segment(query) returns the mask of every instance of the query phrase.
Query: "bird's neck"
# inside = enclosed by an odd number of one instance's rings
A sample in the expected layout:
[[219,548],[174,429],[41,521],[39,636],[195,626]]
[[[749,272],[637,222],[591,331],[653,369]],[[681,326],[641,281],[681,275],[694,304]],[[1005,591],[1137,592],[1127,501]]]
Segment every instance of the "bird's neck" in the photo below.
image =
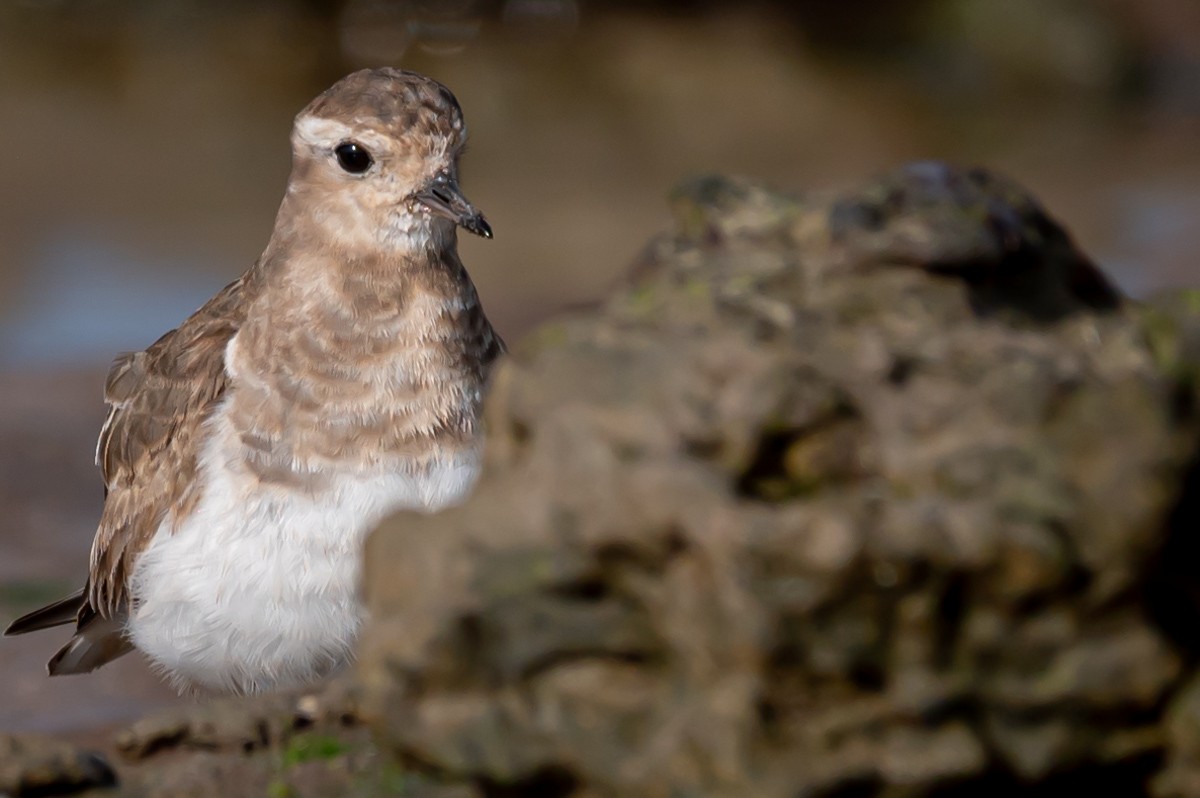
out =
[[428,213],[414,212],[401,205],[384,211],[362,209],[350,195],[311,191],[292,185],[289,189],[277,213],[272,239],[272,246],[308,251],[320,250],[339,253],[352,261],[358,253],[400,259],[418,259],[430,251],[437,253],[457,250],[457,228],[451,221]]

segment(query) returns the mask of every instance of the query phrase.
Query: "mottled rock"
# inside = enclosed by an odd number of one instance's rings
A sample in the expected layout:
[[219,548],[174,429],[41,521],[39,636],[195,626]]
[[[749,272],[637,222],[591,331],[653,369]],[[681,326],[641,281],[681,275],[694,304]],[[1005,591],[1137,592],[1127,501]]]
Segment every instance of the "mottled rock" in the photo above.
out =
[[66,743],[34,736],[0,734],[0,796],[16,798],[77,793],[91,788],[108,787],[115,783],[114,771],[102,756]]
[[678,231],[653,243],[628,284],[601,307],[554,320],[518,345],[497,372],[487,406],[488,460],[480,487],[464,506],[435,516],[399,515],[371,537],[366,560],[371,621],[361,648],[362,710],[393,760],[494,795],[685,796],[909,795],[1032,784],[1142,786],[1166,756],[1195,744],[1191,711],[1175,702],[1169,734],[1163,713],[1187,678],[1199,640],[1188,624],[1198,605],[1179,554],[1191,553],[1184,485],[1195,453],[1200,312],[1181,300],[1143,307],[1127,303],[1026,191],[989,173],[923,162],[841,195],[792,197],[721,177],[692,180],[673,196]]
[[[343,681],[318,690],[258,697],[213,700],[147,717],[114,734],[117,755],[110,758],[113,768],[103,770],[112,788],[94,795],[187,798],[266,796],[270,798],[341,798],[345,796],[405,795],[414,798],[471,798],[478,795],[470,785],[442,783],[435,775],[406,769],[380,757],[367,729],[358,722],[355,691]],[[89,785],[62,781],[43,791],[31,790],[16,795],[44,795],[76,792]],[[28,755],[16,761],[28,763]],[[83,763],[102,762],[88,758]]]

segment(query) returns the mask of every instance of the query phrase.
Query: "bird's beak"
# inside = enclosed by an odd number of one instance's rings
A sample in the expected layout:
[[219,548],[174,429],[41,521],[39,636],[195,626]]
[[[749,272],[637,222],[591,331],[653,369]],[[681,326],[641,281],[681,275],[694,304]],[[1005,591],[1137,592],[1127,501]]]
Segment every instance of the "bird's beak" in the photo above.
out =
[[466,199],[459,188],[455,179],[445,172],[439,174],[423,189],[415,193],[412,197],[435,214],[449,219],[471,232],[489,239],[493,237],[492,230],[482,213]]

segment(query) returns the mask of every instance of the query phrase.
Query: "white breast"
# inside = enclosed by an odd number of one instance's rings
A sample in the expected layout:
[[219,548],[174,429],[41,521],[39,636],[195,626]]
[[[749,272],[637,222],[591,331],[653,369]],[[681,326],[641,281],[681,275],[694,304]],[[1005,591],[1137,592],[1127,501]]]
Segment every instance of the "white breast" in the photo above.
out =
[[347,663],[363,614],[358,598],[361,547],[366,533],[387,514],[404,507],[433,511],[463,499],[477,476],[480,462],[476,451],[450,456],[413,475],[396,468],[337,473],[317,494],[260,482],[228,456],[237,439],[221,426],[219,412],[200,464],[206,487],[196,510],[173,530],[165,523],[138,560],[132,582],[136,605],[127,625],[132,641],[181,688],[247,693],[305,685]]

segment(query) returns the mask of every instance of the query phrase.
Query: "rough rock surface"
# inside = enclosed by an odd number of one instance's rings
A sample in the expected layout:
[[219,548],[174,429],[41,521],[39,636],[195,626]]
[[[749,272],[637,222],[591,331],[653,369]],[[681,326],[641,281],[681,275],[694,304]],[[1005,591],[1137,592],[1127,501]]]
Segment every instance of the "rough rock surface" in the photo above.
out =
[[215,700],[152,714],[116,732],[88,734],[87,739],[69,742],[30,736],[0,735],[0,798],[29,798],[77,794],[89,798],[338,798],[350,796],[403,796],[407,798],[470,798],[469,786],[445,784],[381,758],[368,730],[359,721],[358,699],[352,685],[343,680],[315,691]]
[[479,489],[462,508],[431,517],[402,514],[369,541],[366,588],[373,616],[361,650],[362,703],[382,749],[404,766],[483,796],[1007,795],[1014,788],[1105,789],[1107,794],[1200,794],[1200,692],[1194,495],[1200,303],[1184,294],[1147,307],[1126,303],[1025,191],[993,175],[925,162],[840,195],[789,197],[721,178],[695,180],[675,194],[677,231],[651,245],[630,283],[603,305],[551,323],[516,347],[496,376],[488,406],[488,463]]
[[52,795],[79,792],[89,788],[111,786],[115,781],[112,769],[104,759],[96,754],[63,742],[35,736],[0,735],[0,796]]

